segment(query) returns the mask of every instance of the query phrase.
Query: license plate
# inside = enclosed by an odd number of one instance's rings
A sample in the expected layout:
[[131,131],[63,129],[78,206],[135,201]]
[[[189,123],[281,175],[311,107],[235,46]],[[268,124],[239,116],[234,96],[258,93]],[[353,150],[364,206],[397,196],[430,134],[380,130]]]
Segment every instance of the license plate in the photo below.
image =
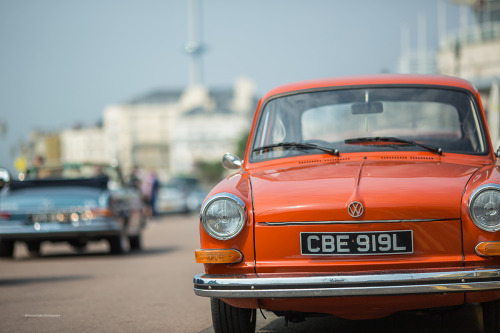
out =
[[338,233],[316,232],[318,233],[302,232],[300,235],[301,249],[301,255],[369,255],[392,254],[404,254],[413,253],[413,235],[411,230],[406,230],[402,231],[353,232],[343,233]]

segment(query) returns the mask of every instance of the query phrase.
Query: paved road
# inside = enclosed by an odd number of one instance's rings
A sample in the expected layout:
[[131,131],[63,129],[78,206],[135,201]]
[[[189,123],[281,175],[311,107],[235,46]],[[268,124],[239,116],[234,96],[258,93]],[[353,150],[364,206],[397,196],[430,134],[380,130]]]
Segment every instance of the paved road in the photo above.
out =
[[[144,235],[144,251],[123,256],[111,256],[107,254],[107,243],[93,244],[85,254],[78,254],[64,244],[45,244],[42,248],[43,258],[30,258],[23,245],[16,246],[16,260],[0,260],[0,332],[197,332],[208,333],[212,332],[208,299],[195,296],[192,291],[192,276],[201,270],[202,266],[194,262],[194,249],[199,246],[197,216],[182,216],[172,215],[150,223]],[[415,314],[401,314],[378,320],[360,321],[351,321],[328,317],[324,318],[311,318],[302,323],[284,326],[284,320],[265,311],[266,319],[258,315],[258,332],[440,332],[447,331],[477,333],[481,332],[478,322],[479,312],[476,307],[468,307],[441,318]]]

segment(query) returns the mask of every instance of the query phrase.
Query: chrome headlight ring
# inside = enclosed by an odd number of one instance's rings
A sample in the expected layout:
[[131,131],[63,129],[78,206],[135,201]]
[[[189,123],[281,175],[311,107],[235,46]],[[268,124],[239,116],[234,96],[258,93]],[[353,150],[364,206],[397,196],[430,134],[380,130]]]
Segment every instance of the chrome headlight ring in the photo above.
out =
[[500,230],[500,185],[496,184],[486,184],[479,187],[473,191],[469,199],[468,206],[469,214],[472,220],[477,227],[483,230],[491,232],[495,232]]
[[213,195],[206,201],[201,210],[201,223],[204,230],[213,238],[221,240],[227,240],[235,237],[242,231],[247,219],[247,210],[243,201],[237,196],[231,193],[224,192]]

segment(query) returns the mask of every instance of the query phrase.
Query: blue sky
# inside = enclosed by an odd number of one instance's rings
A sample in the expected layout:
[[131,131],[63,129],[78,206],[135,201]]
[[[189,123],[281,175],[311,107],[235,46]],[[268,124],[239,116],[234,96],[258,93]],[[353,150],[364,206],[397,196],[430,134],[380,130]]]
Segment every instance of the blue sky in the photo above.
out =
[[[188,83],[188,58],[183,50],[188,38],[188,0],[81,0],[0,0],[0,122],[7,122],[7,134],[0,138],[0,165],[11,168],[20,140],[27,141],[31,130],[55,131],[78,124],[89,125],[96,123],[107,105],[121,103],[156,88],[184,88]],[[203,60],[205,85],[216,87],[230,87],[237,77],[245,76],[255,81],[259,95],[282,83],[315,78],[386,72],[396,72],[400,54],[401,26],[406,24],[410,29],[412,47],[417,45],[417,22],[419,13],[426,16],[428,48],[436,48],[438,43],[437,22],[437,0],[356,0],[348,1],[326,0],[201,0],[202,22],[202,37],[207,49]],[[445,1],[447,29],[452,31],[458,28],[459,12],[456,5]]]

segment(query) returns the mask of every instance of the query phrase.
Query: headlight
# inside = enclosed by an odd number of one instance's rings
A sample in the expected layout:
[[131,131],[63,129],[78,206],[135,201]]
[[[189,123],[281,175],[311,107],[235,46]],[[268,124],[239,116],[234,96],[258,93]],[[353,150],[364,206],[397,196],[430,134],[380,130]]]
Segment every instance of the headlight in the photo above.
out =
[[238,197],[230,193],[220,193],[211,197],[203,206],[201,212],[201,223],[205,231],[211,236],[220,240],[227,240],[234,237],[240,233],[244,226],[246,218],[246,210],[243,201]]
[[474,223],[480,228],[486,231],[494,232],[500,230],[500,186],[495,184],[488,184],[479,187],[472,193],[469,202],[469,209],[470,215]]

